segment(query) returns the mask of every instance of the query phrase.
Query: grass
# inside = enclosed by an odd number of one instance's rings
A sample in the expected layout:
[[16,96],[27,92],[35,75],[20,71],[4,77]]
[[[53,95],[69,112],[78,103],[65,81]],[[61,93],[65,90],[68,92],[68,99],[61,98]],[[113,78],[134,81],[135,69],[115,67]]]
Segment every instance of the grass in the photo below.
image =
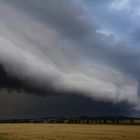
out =
[[140,126],[112,125],[84,125],[66,124],[0,124],[0,140],[140,140]]

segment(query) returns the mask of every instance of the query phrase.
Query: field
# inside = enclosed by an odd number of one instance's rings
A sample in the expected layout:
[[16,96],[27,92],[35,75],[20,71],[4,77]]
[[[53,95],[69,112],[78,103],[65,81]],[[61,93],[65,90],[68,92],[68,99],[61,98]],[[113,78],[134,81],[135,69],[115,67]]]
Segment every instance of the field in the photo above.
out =
[[122,125],[93,125],[65,124],[0,124],[0,140],[140,140],[140,126]]

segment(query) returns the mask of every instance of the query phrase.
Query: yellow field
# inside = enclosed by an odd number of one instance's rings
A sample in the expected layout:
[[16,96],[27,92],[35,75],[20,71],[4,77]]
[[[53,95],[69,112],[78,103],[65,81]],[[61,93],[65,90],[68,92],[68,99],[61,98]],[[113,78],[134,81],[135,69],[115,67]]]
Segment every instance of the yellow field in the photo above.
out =
[[140,126],[111,125],[83,125],[65,124],[0,124],[0,140],[140,140]]

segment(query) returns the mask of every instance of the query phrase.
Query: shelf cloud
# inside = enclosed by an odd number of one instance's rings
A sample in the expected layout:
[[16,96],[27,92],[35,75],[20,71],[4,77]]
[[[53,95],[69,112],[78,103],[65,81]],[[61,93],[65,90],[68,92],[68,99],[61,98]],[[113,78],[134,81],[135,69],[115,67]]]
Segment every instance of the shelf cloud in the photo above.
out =
[[[139,25],[137,19],[139,20],[138,9],[136,2],[136,0],[131,5],[129,0],[122,4],[122,1],[110,0],[106,2],[100,0],[96,1],[84,0],[27,0],[22,1],[16,0],[0,0],[0,88],[3,89],[15,91],[23,91],[27,93],[46,96],[49,95],[73,94],[85,96],[98,101],[110,102],[115,104],[123,102],[130,104],[138,110],[140,110],[139,106],[140,102],[139,84],[140,80],[140,60],[139,37]],[[137,10],[133,10],[134,6]],[[114,17],[116,17],[116,21],[114,21]]]

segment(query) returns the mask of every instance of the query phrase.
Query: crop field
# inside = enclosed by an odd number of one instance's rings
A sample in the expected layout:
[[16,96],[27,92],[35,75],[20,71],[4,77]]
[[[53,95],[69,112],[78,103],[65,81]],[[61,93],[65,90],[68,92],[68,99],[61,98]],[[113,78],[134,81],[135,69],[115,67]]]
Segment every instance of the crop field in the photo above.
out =
[[71,124],[0,124],[0,140],[140,140],[140,126],[126,125],[89,125]]

